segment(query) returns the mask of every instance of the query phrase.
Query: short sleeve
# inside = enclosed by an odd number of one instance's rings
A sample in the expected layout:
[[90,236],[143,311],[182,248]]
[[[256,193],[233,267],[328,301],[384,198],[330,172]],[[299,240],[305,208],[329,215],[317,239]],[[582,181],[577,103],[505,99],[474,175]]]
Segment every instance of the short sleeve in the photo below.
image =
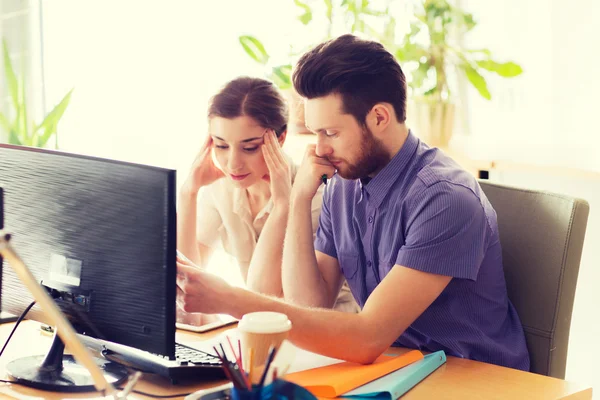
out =
[[197,242],[208,247],[214,247],[218,237],[217,232],[222,224],[222,219],[217,207],[215,199],[215,184],[202,188],[199,194],[197,204],[197,211],[196,238]]
[[[330,188],[322,190],[322,205],[318,221],[318,226],[314,243],[315,250],[326,254],[337,259],[337,253],[334,241],[330,211],[331,197]],[[314,209],[314,202],[313,207]]]
[[396,260],[396,264],[425,272],[466,279],[476,280],[486,249],[489,227],[484,209],[478,197],[468,188],[446,182],[439,182],[426,188],[414,199],[414,203],[410,205],[411,212],[407,222],[405,245],[401,247]]

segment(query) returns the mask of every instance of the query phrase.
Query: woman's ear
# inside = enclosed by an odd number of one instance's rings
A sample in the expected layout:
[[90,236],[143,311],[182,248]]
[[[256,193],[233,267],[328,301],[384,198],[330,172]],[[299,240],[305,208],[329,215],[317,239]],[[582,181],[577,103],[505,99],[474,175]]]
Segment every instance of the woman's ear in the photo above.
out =
[[283,131],[278,138],[278,141],[281,147],[282,147],[285,141],[287,134],[287,129]]

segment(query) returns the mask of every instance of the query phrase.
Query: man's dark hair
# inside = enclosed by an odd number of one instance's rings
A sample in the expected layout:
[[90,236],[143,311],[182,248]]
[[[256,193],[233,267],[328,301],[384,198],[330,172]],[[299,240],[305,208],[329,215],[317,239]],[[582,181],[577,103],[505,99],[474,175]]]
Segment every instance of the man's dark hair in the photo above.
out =
[[242,116],[247,116],[253,119],[262,127],[268,129],[273,129],[278,137],[285,131],[287,127],[288,111],[286,103],[282,96],[273,83],[264,79],[249,77],[239,77],[226,84],[224,88],[211,99],[208,114],[208,118],[217,117],[232,119]]
[[300,96],[310,99],[336,94],[341,95],[343,103],[343,112],[354,116],[359,123],[364,125],[366,121],[366,116],[375,104],[382,102],[390,103],[394,108],[398,122],[404,122],[406,118],[406,80],[400,66],[393,56],[378,42],[360,39],[350,34],[346,34],[318,45],[303,55],[298,62],[293,73],[293,84]]

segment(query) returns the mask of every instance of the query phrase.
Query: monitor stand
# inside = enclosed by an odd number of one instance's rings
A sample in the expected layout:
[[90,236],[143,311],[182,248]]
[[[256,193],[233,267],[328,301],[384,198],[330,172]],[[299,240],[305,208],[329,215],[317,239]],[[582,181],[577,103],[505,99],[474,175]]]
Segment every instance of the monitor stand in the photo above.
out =
[[[96,391],[92,377],[85,367],[77,363],[73,356],[64,354],[65,346],[55,330],[52,345],[46,355],[30,356],[16,359],[6,365],[6,370],[10,377],[21,384],[42,390],[62,392],[83,392]],[[114,386],[123,382],[128,376],[128,372],[124,366],[114,362],[99,358],[94,358],[103,371],[106,380]]]

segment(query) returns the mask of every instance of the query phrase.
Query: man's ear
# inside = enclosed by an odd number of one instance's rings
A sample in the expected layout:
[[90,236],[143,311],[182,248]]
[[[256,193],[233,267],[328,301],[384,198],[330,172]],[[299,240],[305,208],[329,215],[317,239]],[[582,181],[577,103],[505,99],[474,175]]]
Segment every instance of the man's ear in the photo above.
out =
[[391,121],[393,114],[390,109],[390,105],[383,103],[377,103],[371,110],[368,114],[366,120],[367,125],[372,133],[377,134],[385,130],[389,125]]

